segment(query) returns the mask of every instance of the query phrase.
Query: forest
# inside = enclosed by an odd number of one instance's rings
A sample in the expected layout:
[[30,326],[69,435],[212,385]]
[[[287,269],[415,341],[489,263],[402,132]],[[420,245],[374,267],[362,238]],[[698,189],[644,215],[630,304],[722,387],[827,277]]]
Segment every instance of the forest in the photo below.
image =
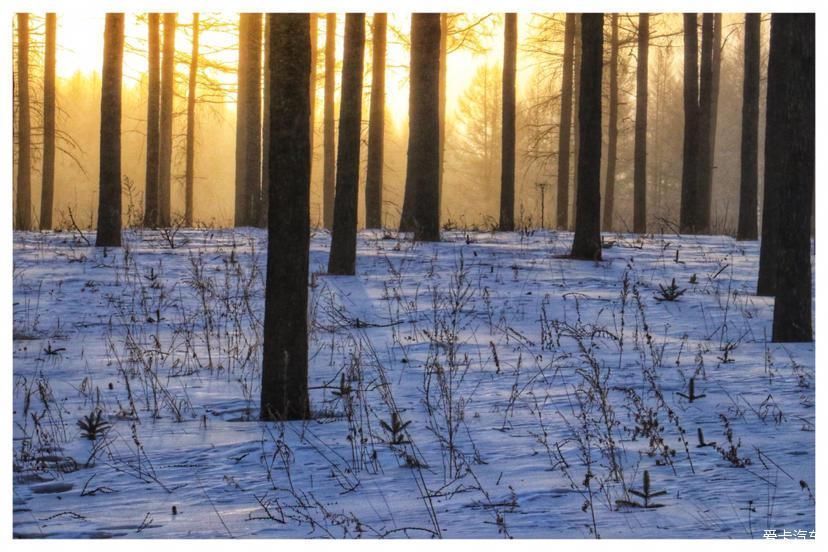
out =
[[621,538],[815,539],[815,13],[59,13],[16,13],[12,19],[13,115],[12,406],[13,534],[15,538]]

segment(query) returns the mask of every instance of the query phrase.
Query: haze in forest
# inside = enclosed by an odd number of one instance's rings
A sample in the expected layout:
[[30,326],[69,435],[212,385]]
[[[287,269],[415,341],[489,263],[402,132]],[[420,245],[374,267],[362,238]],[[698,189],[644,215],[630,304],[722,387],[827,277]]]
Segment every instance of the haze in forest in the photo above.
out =
[[[452,14],[447,60],[445,156],[440,218],[444,226],[491,228],[497,225],[500,186],[502,65],[504,21],[502,14]],[[57,147],[54,210],[55,227],[68,227],[70,209],[80,227],[95,227],[97,212],[103,15],[57,13]],[[518,18],[515,218],[520,224],[555,226],[557,159],[565,14],[521,14]],[[199,64],[195,118],[194,225],[233,226],[239,14],[201,14]],[[679,14],[653,14],[650,24],[648,147],[647,172],[649,229],[678,223],[681,185],[683,112],[682,107],[682,20]],[[741,128],[744,18],[741,14],[724,14],[711,215],[713,232],[735,233],[739,201],[739,149]],[[147,56],[146,14],[127,14],[125,22],[125,39],[122,128],[123,217],[125,225],[138,225],[143,214],[146,160]],[[395,228],[399,220],[406,170],[410,14],[389,14],[386,80],[386,113],[382,224]],[[634,120],[635,116],[637,15],[620,14],[618,68],[619,91],[615,210],[612,230],[632,230]],[[187,86],[192,34],[192,14],[179,14],[176,35],[176,78],[173,114],[172,216],[183,214]],[[41,123],[43,15],[31,14],[29,86],[32,105],[32,205],[40,206]],[[322,224],[322,179],[326,16],[318,15],[313,157],[310,212],[313,225]],[[359,225],[363,225],[371,72],[372,33],[369,16],[366,31],[360,176]],[[605,178],[609,71],[604,70],[602,184]],[[337,103],[341,74],[344,15],[337,18]],[[762,26],[762,95],[760,119],[764,111],[764,70],[766,66],[767,24]],[[605,17],[604,63],[609,59],[610,19]],[[576,166],[574,146],[570,166]],[[759,176],[764,161],[759,153]],[[16,19],[12,31],[17,41]],[[569,209],[574,210],[572,191]]]

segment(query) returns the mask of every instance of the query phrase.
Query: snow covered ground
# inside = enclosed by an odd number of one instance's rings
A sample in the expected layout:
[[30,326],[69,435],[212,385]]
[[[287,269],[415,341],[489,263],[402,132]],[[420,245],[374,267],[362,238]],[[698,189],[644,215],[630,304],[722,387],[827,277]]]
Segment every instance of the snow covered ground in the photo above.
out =
[[312,240],[310,387],[314,420],[281,424],[257,422],[265,255],[263,230],[126,231],[122,250],[96,250],[74,234],[14,234],[14,501],[13,532],[17,537],[510,537],[762,538],[765,529],[809,533],[815,529],[815,361],[813,344],[771,345],[772,300],[754,296],[759,245],[720,237],[606,235],[603,262],[568,261],[571,233],[445,233],[442,244],[417,244],[372,232],[360,232],[356,277],[326,277],[329,234],[317,231]]

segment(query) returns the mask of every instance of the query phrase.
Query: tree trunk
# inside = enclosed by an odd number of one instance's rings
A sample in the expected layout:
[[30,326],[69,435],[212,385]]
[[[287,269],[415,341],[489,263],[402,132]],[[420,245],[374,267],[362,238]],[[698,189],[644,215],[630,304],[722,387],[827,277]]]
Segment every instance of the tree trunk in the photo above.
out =
[[43,131],[42,188],[40,218],[40,230],[52,229],[52,215],[54,199],[56,118],[56,92],[55,83],[56,61],[56,13],[46,13],[46,41],[44,81]]
[[172,136],[173,98],[175,58],[175,47],[176,13],[165,13],[163,17],[164,29],[164,38],[162,58],[162,69],[160,114],[159,193],[159,223],[161,227],[170,227],[171,223]]
[[124,14],[108,13],[106,17],[102,77],[100,135],[99,196],[96,247],[121,247],[121,94],[124,33]]
[[758,163],[759,94],[760,86],[760,55],[761,13],[745,14],[744,66],[741,148],[741,168],[739,218],[737,240],[756,240],[758,236],[757,223]]
[[32,230],[31,167],[31,123],[29,89],[29,20],[28,13],[17,13],[18,29],[18,168],[17,181],[17,207],[15,219],[15,230]]
[[565,230],[568,226],[568,219],[570,158],[570,150],[572,118],[572,108],[573,92],[572,88],[573,74],[573,56],[575,32],[575,14],[567,12],[566,16],[561,93],[561,112],[559,130],[558,159],[556,228]]
[[698,204],[697,211],[698,215],[696,233],[701,234],[708,234],[710,230],[710,215],[711,201],[713,152],[711,148],[711,136],[713,85],[713,16],[710,12],[702,15],[702,35],[699,100],[698,150]]
[[387,14],[377,13],[373,18],[372,46],[373,54],[369,128],[367,170],[365,196],[366,228],[382,228],[382,208],[384,149],[385,84]]
[[[810,216],[815,179],[815,16],[811,14],[772,14],[771,26],[770,63],[778,70],[768,76],[768,90],[779,85],[785,94],[768,96],[766,136],[779,136],[782,141],[777,149],[766,153],[766,166],[772,175],[779,175],[776,257],[777,277],[773,324],[773,342],[813,342]],[[771,82],[771,76],[784,79],[779,83]]]
[[682,180],[680,220],[680,232],[685,233],[696,233],[699,226],[698,211],[698,186],[699,138],[698,64],[697,15],[694,13],[684,14],[684,130]]
[[328,269],[329,274],[344,275],[355,275],[358,195],[360,152],[360,137],[362,114],[362,97],[365,33],[365,14],[347,13],[346,20],[340,106],[338,148],[334,221]]
[[439,155],[439,188],[438,199],[442,197],[444,180],[445,166],[446,136],[446,113],[447,91],[447,43],[449,26],[448,23],[448,13],[440,13],[440,52],[439,85],[439,146],[440,150]]
[[260,418],[267,420],[283,420],[306,419],[310,417],[307,379],[308,365],[308,294],[310,151],[310,51],[309,14],[269,14],[271,31],[269,37],[271,84],[269,102],[271,106],[268,188],[270,196],[268,222],[268,245]]
[[261,77],[261,55],[262,15],[257,13],[244,13],[240,15],[239,49],[237,126],[236,131],[236,199],[235,226],[254,226],[259,220],[258,213],[261,197]]
[[[269,193],[268,186],[270,134],[269,132],[271,115],[269,102],[271,82],[269,52],[268,44],[271,31],[270,18],[265,15],[264,19],[263,66],[263,88],[262,129],[261,138],[262,142],[261,177],[261,199],[258,211],[257,226],[266,229],[269,209]],[[311,163],[313,155],[313,95],[315,91],[312,86],[315,81],[313,77],[314,73],[313,61],[315,57],[314,39],[316,35],[316,21],[315,14],[310,14],[311,57],[312,61],[311,73],[310,106],[311,113],[310,118],[310,139]]]
[[603,230],[612,230],[613,224],[617,150],[618,128],[618,52],[619,48],[618,39],[618,14],[614,12],[611,16],[611,41],[609,65],[609,110],[608,133],[607,165],[603,219]]
[[412,17],[411,30],[411,46],[409,112],[409,136],[406,177],[406,196],[410,188],[416,196],[413,220],[414,239],[418,241],[440,241],[439,175],[440,171],[439,152],[439,56],[441,31],[439,14],[414,13]]
[[160,150],[160,87],[160,36],[159,32],[160,18],[159,13],[150,13],[148,25],[148,98],[147,121],[147,152],[145,198],[144,226],[154,228],[159,225],[159,203],[160,197],[159,188]]
[[713,27],[712,72],[711,97],[710,136],[711,166],[711,197],[712,195],[712,185],[715,181],[714,174],[715,176],[716,161],[715,157],[716,147],[716,137],[718,125],[718,106],[721,77],[722,35],[722,13],[717,13],[713,15],[714,22]]
[[237,82],[236,134],[235,155],[235,206],[234,225],[238,227],[245,226],[249,220],[247,184],[247,169],[246,164],[248,144],[247,139],[248,135],[245,126],[248,117],[247,113],[250,108],[247,102],[249,95],[247,89],[250,84],[248,79],[250,58],[249,50],[250,46],[249,36],[250,32],[250,14],[242,13],[239,17],[239,54]]
[[335,114],[336,58],[336,13],[328,13],[326,18],[325,71],[324,100],[324,127],[323,132],[324,150],[323,173],[323,224],[325,228],[332,229],[334,221],[335,171],[336,156],[335,145]]
[[573,259],[601,260],[600,205],[601,115],[602,68],[603,64],[603,14],[590,13],[581,15],[581,54],[578,126],[580,139],[578,162],[578,180],[576,204],[575,232],[571,255]]
[[505,20],[504,53],[502,88],[502,132],[500,226],[500,231],[513,231],[515,227],[514,218],[515,190],[516,124],[516,67],[517,45],[517,13],[506,13]]
[[638,51],[636,75],[636,104],[635,127],[634,164],[634,232],[644,234],[647,230],[647,137],[648,115],[648,92],[649,28],[649,13],[640,13],[638,31]]
[[199,13],[193,13],[192,24],[192,48],[189,72],[187,108],[186,153],[185,180],[185,226],[192,227],[193,223],[194,163],[195,131],[195,112],[199,43]]
[[[573,98],[573,112],[574,116],[572,153],[574,161],[571,182],[568,186],[570,190],[576,187],[578,180],[579,165],[578,165],[580,142],[579,108],[581,81],[581,73],[578,67],[581,67],[582,47],[581,31],[582,21],[581,14],[576,14],[575,25],[575,39],[573,49],[573,65],[574,69]],[[571,214],[568,216],[569,224],[568,229],[572,230],[575,218],[575,214],[577,209],[577,190],[569,196],[572,198],[572,206],[567,211]]]

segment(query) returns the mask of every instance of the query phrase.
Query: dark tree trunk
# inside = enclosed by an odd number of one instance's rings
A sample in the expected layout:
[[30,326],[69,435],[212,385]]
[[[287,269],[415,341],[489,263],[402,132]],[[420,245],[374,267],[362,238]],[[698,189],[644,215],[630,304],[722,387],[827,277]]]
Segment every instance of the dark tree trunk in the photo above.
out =
[[614,12],[611,16],[611,41],[609,65],[609,109],[608,132],[607,165],[603,218],[603,230],[609,230],[613,228],[617,151],[618,127],[618,52],[619,48],[618,37],[618,14]]
[[[768,76],[768,88],[779,86],[785,91],[783,95],[768,96],[766,136],[778,136],[783,140],[779,149],[767,152],[765,162],[772,175],[779,175],[776,259],[777,281],[773,323],[773,342],[813,342],[810,216],[815,179],[815,16],[811,14],[772,14],[771,26],[770,63],[780,72]],[[773,83],[771,76],[784,79],[779,83]]]
[[323,178],[323,224],[325,228],[332,229],[334,222],[335,172],[336,155],[335,144],[335,89],[336,67],[336,13],[327,13],[326,20],[325,67],[323,139],[324,143]]
[[121,247],[121,100],[122,66],[124,35],[124,14],[108,13],[106,17],[102,77],[100,136],[99,196],[96,247]]
[[235,153],[235,208],[234,223],[236,227],[245,226],[249,219],[247,196],[247,168],[246,164],[248,144],[245,125],[250,107],[247,102],[248,94],[247,89],[250,84],[247,76],[249,73],[250,55],[248,51],[250,47],[249,35],[250,31],[250,14],[241,13],[239,17],[239,54],[237,82],[236,136]]
[[713,35],[712,68],[710,138],[711,164],[711,184],[716,181],[714,177],[716,165],[715,155],[716,149],[716,137],[718,125],[718,107],[721,76],[722,34],[722,13],[714,13]]
[[569,222],[568,214],[569,196],[570,153],[573,89],[572,91],[573,71],[573,56],[575,32],[575,14],[567,12],[566,17],[561,92],[561,111],[559,131],[558,158],[556,227],[560,229],[567,229]]
[[194,170],[195,138],[195,113],[199,42],[199,14],[194,12],[192,22],[192,47],[189,74],[187,104],[186,156],[185,173],[185,226],[192,227],[193,223]]
[[18,29],[18,163],[17,186],[17,207],[15,215],[15,230],[30,230],[32,226],[31,171],[31,122],[29,92],[29,18],[27,13],[17,13]]
[[413,220],[414,239],[418,241],[440,241],[439,175],[440,171],[439,152],[439,58],[441,27],[439,14],[414,13],[412,17],[411,30],[411,46],[409,112],[409,136],[406,178],[406,196],[410,188],[416,196]]
[[308,293],[310,153],[310,52],[309,14],[269,14],[271,31],[269,37],[271,84],[269,101],[271,105],[269,182],[268,249],[266,282],[261,403],[260,418],[267,420],[306,419],[310,417],[307,379],[308,367]]
[[56,13],[46,13],[46,47],[44,63],[43,130],[42,187],[40,218],[40,230],[52,229],[52,216],[54,197],[54,183],[55,179],[56,99],[55,77],[56,67]]
[[259,221],[258,210],[261,198],[261,69],[262,15],[257,13],[245,13],[240,15],[240,27],[237,123],[236,136],[236,203],[235,226],[253,226]]
[[449,28],[448,21],[448,13],[440,13],[440,57],[439,80],[439,123],[440,127],[439,138],[439,197],[442,197],[444,180],[445,168],[446,134],[446,117],[447,85],[447,57],[448,51],[447,46],[448,32]]
[[568,211],[569,229],[574,230],[575,214],[577,210],[577,191],[574,189],[577,187],[579,166],[578,164],[580,143],[579,106],[581,82],[581,73],[578,67],[581,67],[582,45],[582,21],[581,14],[576,14],[575,23],[575,39],[573,49],[573,64],[574,76],[573,91],[573,113],[574,115],[572,156],[574,160],[571,182],[569,186],[572,204]]
[[338,148],[334,221],[328,270],[329,274],[344,275],[355,275],[359,170],[360,156],[360,138],[362,114],[362,97],[365,33],[365,14],[348,13],[346,17],[340,105]]
[[697,224],[695,233],[707,235],[710,231],[710,216],[712,189],[712,173],[713,155],[711,138],[713,87],[713,14],[705,13],[702,17],[702,36],[700,78],[699,104],[698,147],[698,191]]
[[159,13],[150,13],[148,17],[148,73],[147,147],[145,201],[144,226],[154,228],[159,225],[159,203],[160,197],[159,188],[160,150],[160,100],[161,96],[160,71],[160,36],[159,31],[160,17]]
[[639,18],[638,35],[638,51],[636,75],[636,104],[635,127],[634,164],[634,233],[645,233],[647,229],[647,137],[648,115],[648,70],[649,48],[649,13],[640,13]]
[[684,132],[680,224],[680,232],[694,234],[699,228],[698,209],[699,196],[698,189],[699,135],[698,69],[697,15],[694,13],[684,14]]
[[172,147],[172,128],[174,84],[176,13],[165,13],[163,17],[164,37],[162,60],[160,119],[159,176],[159,223],[161,227],[170,227],[172,221],[171,217]]
[[382,211],[384,148],[385,83],[387,14],[378,13],[373,16],[372,46],[373,54],[368,149],[368,155],[365,196],[366,228],[382,228]]
[[744,67],[742,121],[741,148],[741,170],[739,220],[737,234],[737,240],[756,240],[758,236],[757,215],[758,169],[759,94],[760,86],[760,43],[761,13],[745,14]]
[[502,88],[502,149],[500,219],[500,231],[513,231],[515,227],[514,218],[515,191],[516,123],[516,69],[517,47],[517,13],[506,13],[505,20],[504,53]]
[[601,99],[603,55],[603,14],[590,13],[581,15],[581,56],[578,124],[580,128],[580,140],[578,160],[578,180],[576,204],[575,232],[571,255],[573,259],[601,260],[600,207],[601,114]]

